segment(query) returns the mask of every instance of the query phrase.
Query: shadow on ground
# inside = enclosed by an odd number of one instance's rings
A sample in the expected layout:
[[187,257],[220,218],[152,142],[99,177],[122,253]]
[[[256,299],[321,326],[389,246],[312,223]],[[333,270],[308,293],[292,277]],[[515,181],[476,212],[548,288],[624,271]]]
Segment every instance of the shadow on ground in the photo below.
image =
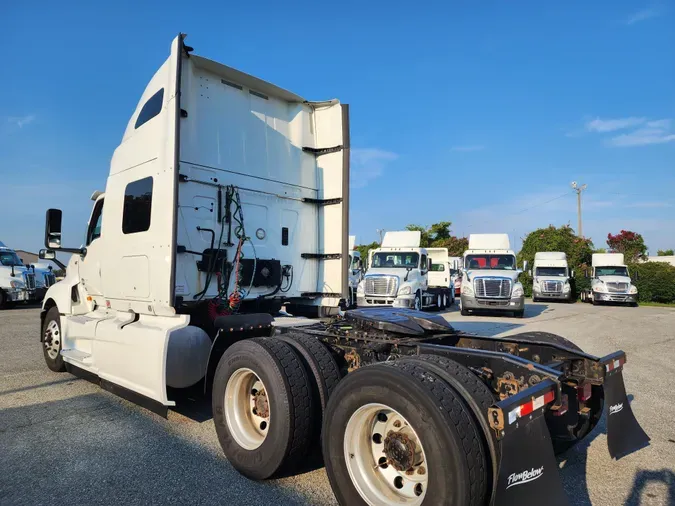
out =
[[240,505],[265,504],[307,504],[306,499],[273,482],[261,483],[251,482],[236,472],[224,457],[219,457],[206,448],[167,431],[174,430],[155,415],[138,412],[111,401],[104,393],[14,408],[0,410],[0,446],[3,450],[0,462],[0,488],[4,504],[21,505],[48,504],[54,505],[89,504],[216,504]]

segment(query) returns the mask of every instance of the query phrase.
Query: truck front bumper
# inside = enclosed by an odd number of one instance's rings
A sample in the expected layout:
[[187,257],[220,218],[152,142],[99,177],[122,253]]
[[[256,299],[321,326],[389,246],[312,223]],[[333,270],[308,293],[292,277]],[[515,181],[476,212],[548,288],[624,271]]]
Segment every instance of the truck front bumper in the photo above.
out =
[[4,291],[9,302],[21,302],[30,300],[30,294],[27,290],[23,289],[12,289]]
[[604,302],[613,302],[632,303],[636,303],[638,298],[638,294],[614,293],[609,293],[599,292],[593,291],[593,299],[597,301]]
[[506,311],[519,311],[525,309],[524,296],[507,299],[483,298],[477,298],[474,296],[461,295],[461,299],[462,309],[475,310]]
[[373,296],[361,294],[357,296],[357,306],[361,308],[364,307],[384,307],[389,306],[405,308],[414,308],[414,303],[415,295],[402,295],[389,297],[385,296]]
[[572,297],[572,290],[565,292],[557,292],[553,293],[549,292],[544,292],[534,289],[533,290],[533,295],[539,299],[562,300],[570,300]]

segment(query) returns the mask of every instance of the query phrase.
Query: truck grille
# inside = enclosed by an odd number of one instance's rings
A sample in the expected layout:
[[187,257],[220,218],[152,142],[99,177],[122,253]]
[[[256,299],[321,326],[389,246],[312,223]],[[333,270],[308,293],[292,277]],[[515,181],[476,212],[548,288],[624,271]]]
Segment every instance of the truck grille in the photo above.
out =
[[542,286],[543,284],[543,293],[562,293],[563,289],[563,283],[560,281],[543,281]]
[[382,275],[383,276],[367,276],[365,279],[365,295],[391,296],[396,296],[398,289],[398,277]]
[[56,283],[55,275],[52,273],[45,273],[44,276],[44,282],[46,287],[49,287]]
[[476,297],[492,298],[503,298],[510,297],[511,293],[512,283],[510,279],[506,278],[476,278],[474,281],[474,289]]
[[623,282],[607,282],[606,284],[608,292],[621,293],[627,292],[629,288],[629,283]]
[[30,290],[35,289],[36,285],[35,280],[35,275],[34,273],[30,273],[24,272],[23,276],[26,287],[26,288]]

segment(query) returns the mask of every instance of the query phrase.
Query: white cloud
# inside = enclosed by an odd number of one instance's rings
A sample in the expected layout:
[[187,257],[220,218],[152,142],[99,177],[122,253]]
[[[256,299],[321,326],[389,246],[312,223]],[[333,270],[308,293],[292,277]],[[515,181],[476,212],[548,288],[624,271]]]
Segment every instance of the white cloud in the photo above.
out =
[[481,145],[469,145],[465,146],[455,146],[451,148],[452,151],[463,152],[467,152],[480,151],[485,149],[485,146]]
[[598,118],[587,122],[585,126],[587,131],[603,133],[629,128],[643,124],[647,118],[631,117],[626,118],[606,119],[605,120]]
[[656,17],[660,15],[660,10],[653,8],[647,8],[636,12],[626,19],[624,22],[627,25],[632,25],[637,23],[643,21]]
[[611,146],[620,147],[626,147],[641,146],[667,143],[675,141],[675,133],[671,132],[668,127],[662,128],[647,127],[640,128],[632,132],[614,137],[608,141]]
[[350,186],[353,188],[363,188],[372,180],[382,175],[385,169],[386,165],[398,158],[398,154],[377,148],[355,148],[351,150],[351,165]]
[[663,119],[661,120],[649,121],[647,124],[648,127],[655,128],[669,129],[671,124],[671,120],[669,119]]
[[11,124],[19,128],[26,126],[34,121],[36,117],[32,114],[20,117],[7,117],[7,121]]
[[626,205],[626,207],[633,208],[665,208],[674,207],[671,203],[663,201],[643,201],[641,202],[636,202]]

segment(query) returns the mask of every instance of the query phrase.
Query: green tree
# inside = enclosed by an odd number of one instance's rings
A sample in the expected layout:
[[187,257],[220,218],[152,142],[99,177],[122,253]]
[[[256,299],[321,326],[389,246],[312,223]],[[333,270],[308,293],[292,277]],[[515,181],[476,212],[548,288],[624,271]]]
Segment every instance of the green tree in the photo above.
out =
[[360,253],[361,257],[361,261],[364,267],[367,265],[368,257],[368,253],[371,249],[375,249],[379,247],[379,243],[376,241],[372,242],[372,243],[364,245],[358,245],[354,247]]
[[625,230],[621,230],[619,234],[613,235],[610,232],[607,237],[607,246],[614,252],[623,253],[625,261],[628,263],[634,263],[641,259],[647,259],[647,247],[641,234],[634,232]]
[[[583,275],[590,265],[593,251],[593,242],[589,239],[577,237],[573,229],[568,225],[557,227],[550,225],[549,227],[538,229],[528,234],[523,241],[521,249],[518,255],[518,265],[525,261],[531,266],[534,261],[534,257],[537,252],[562,252],[566,254],[569,267],[575,271],[575,277],[576,293],[590,283]],[[532,279],[527,273],[521,277],[527,295],[531,294]]]
[[670,249],[666,250],[658,250],[657,252],[657,256],[671,256],[675,255],[674,251],[673,249]]
[[444,247],[448,249],[449,256],[459,257],[463,256],[464,252],[468,249],[468,238],[465,237],[459,238],[455,236],[450,236],[449,238],[440,240],[434,242],[433,247]]

